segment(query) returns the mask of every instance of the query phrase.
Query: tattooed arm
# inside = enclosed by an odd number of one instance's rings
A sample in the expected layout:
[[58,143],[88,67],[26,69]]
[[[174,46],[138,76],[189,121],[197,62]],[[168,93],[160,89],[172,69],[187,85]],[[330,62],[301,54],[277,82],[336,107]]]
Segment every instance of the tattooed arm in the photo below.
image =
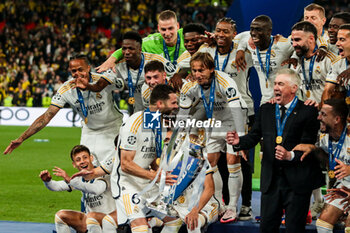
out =
[[61,109],[55,106],[51,105],[50,106],[46,112],[36,119],[30,127],[19,137],[11,142],[9,146],[5,149],[4,154],[10,154],[11,152],[22,144],[22,142],[34,134],[38,132],[46,126],[57,113],[57,112]]

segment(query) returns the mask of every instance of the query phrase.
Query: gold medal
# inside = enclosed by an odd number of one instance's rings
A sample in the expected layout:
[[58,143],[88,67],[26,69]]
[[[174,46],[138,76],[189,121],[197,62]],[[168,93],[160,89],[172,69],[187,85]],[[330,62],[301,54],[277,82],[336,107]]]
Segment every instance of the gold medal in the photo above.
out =
[[328,172],[329,178],[333,179],[335,176],[334,170],[329,170]]
[[185,201],[185,197],[181,195],[182,196],[177,197],[179,198],[177,199],[180,204],[183,204]]
[[160,158],[157,158],[156,161],[156,163],[159,167],[160,163]]
[[276,142],[277,144],[281,144],[283,139],[282,136],[277,136],[276,138]]
[[89,123],[88,122],[88,118],[86,116],[84,120],[85,124]]
[[129,97],[128,102],[130,105],[134,105],[135,101],[135,98],[133,97]]
[[266,88],[268,88],[268,82],[266,80]]
[[306,93],[307,98],[311,97],[310,96],[310,90],[307,90]]
[[350,96],[346,97],[345,101],[346,99],[346,104],[349,105],[350,105]]

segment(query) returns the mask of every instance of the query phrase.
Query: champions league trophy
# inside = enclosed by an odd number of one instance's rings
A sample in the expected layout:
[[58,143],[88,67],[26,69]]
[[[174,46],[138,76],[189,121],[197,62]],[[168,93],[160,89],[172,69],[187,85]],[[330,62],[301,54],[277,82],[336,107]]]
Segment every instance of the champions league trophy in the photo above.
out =
[[[156,216],[163,217],[167,215],[174,216],[178,215],[174,208],[175,201],[182,197],[183,192],[192,184],[197,186],[201,191],[203,186],[206,168],[205,151],[204,151],[206,142],[205,131],[203,128],[197,129],[197,134],[191,134],[180,129],[175,129],[167,147],[163,152],[160,164],[160,168],[166,171],[171,171],[171,174],[177,175],[177,183],[173,185],[165,185],[165,179],[161,180],[159,187],[159,194],[155,201],[146,203],[146,206],[151,209]],[[193,194],[197,197],[201,196],[199,191]],[[202,179],[198,176],[203,176],[203,179]],[[197,203],[193,203],[195,206]],[[196,180],[195,185],[194,180]]]

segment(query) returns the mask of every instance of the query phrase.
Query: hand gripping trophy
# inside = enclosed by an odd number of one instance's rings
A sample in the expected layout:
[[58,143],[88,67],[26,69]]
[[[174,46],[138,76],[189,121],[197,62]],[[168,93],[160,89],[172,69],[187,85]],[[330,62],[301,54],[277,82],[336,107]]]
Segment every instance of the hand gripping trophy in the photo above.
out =
[[[200,128],[198,129],[192,129],[191,133],[180,129],[175,129],[168,144],[164,148],[160,162],[160,169],[162,169],[162,177],[159,186],[159,195],[146,203],[147,207],[151,209],[159,217],[167,215],[174,216],[179,216],[176,210],[176,206],[180,203],[184,203],[186,197],[187,198],[191,199],[188,208],[191,208],[198,203],[203,187],[207,165],[205,146],[206,144],[206,132],[204,128]],[[167,172],[178,176],[176,184],[172,185],[165,185],[164,178]],[[184,193],[190,188],[191,190],[190,195]]]

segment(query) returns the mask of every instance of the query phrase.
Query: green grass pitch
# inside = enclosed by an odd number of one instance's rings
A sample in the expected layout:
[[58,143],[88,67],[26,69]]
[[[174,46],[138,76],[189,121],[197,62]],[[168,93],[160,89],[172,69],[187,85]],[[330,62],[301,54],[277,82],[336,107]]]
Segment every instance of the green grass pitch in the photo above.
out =
[[[72,165],[69,154],[71,148],[75,145],[79,144],[81,128],[51,127],[47,127],[24,142],[20,147],[16,149],[9,155],[3,155],[2,153],[11,141],[19,136],[28,127],[14,126],[0,126],[0,149],[1,153],[0,158],[0,220],[32,222],[43,222],[54,223],[54,214],[61,209],[67,209],[80,210],[80,202],[81,192],[75,191],[70,193],[66,192],[54,192],[47,190],[40,178],[38,176],[41,170],[47,169],[52,173],[53,166],[58,166],[65,170],[70,175],[78,171],[72,167]],[[256,147],[255,159],[253,179],[253,190],[259,190],[260,165],[259,146]],[[35,142],[35,139],[49,139],[49,142]],[[61,178],[52,175],[54,180],[61,180]]]
[[[55,177],[52,173],[53,166],[58,166],[65,170],[70,175],[78,171],[73,168],[69,153],[71,148],[75,145],[79,144],[80,138],[80,128],[52,127],[47,127],[42,130],[25,141],[21,146],[16,149],[9,155],[3,155],[3,152],[10,142],[12,140],[18,137],[27,127],[13,126],[0,126],[0,149],[1,153],[0,158],[0,220],[22,221],[29,222],[54,222],[54,214],[61,209],[67,209],[80,210],[80,201],[81,191],[65,192],[53,192],[48,190],[38,176],[41,170],[48,169],[55,180],[61,180],[61,177]],[[49,139],[49,142],[35,142],[34,139]]]

